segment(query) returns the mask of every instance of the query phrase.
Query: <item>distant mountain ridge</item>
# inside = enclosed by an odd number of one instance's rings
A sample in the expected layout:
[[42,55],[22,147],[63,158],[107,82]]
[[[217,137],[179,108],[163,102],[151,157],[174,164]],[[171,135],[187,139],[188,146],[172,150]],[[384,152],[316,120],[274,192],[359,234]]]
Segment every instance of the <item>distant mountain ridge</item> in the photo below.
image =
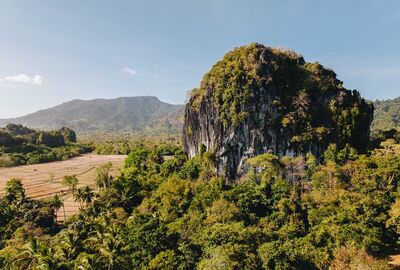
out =
[[180,134],[182,129],[184,105],[175,105],[160,101],[157,97],[151,96],[137,96],[135,97],[121,97],[113,99],[75,100],[66,102],[51,108],[38,111],[21,117],[6,119],[0,119],[0,126],[4,126],[8,123],[15,123],[24,125],[30,127],[44,130],[57,129],[65,126],[74,130],[80,134],[104,134],[111,133],[115,134],[122,133],[145,134]]

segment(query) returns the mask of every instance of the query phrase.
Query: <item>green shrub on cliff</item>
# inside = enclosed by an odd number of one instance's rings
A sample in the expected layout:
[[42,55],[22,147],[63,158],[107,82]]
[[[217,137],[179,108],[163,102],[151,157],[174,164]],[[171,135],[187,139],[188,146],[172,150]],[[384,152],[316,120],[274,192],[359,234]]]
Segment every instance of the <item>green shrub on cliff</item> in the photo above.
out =
[[[192,106],[195,110],[199,110],[202,103],[211,101],[213,106],[217,112],[219,119],[225,127],[236,126],[243,124],[248,124],[257,119],[264,118],[272,128],[278,130],[283,129],[283,133],[289,134],[291,145],[300,152],[306,151],[312,141],[322,145],[333,141],[343,148],[347,142],[360,151],[366,148],[368,141],[369,125],[372,119],[373,106],[360,97],[358,91],[350,91],[344,88],[342,82],[336,78],[336,74],[318,63],[308,63],[299,55],[292,51],[280,49],[273,49],[254,43],[250,45],[239,47],[229,52],[205,74],[199,88],[192,90],[188,106]],[[189,125],[190,129],[187,133],[189,137],[199,132]],[[265,106],[270,107],[266,111]]]

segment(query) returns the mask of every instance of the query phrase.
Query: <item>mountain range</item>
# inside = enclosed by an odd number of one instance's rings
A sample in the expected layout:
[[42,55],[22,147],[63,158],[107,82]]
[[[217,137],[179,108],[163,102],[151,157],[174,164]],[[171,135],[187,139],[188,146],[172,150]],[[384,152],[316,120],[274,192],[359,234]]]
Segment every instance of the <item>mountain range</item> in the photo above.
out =
[[[183,123],[184,105],[175,105],[160,101],[157,97],[151,96],[138,96],[134,97],[123,97],[112,99],[74,100],[60,104],[54,107],[38,111],[21,117],[5,119],[0,119],[0,126],[4,126],[9,123],[15,123],[34,128],[46,130],[58,129],[64,126],[71,128],[81,135],[116,134],[126,133],[137,134],[147,134],[151,135],[160,134],[178,135],[181,134]],[[372,130],[380,129],[385,130],[393,128],[400,129],[400,96],[399,98],[379,101],[374,102],[375,111],[372,126]]]
[[160,101],[157,97],[151,96],[138,96],[136,97],[123,97],[112,99],[74,100],[66,102],[51,108],[38,111],[21,117],[6,119],[0,119],[0,126],[4,126],[9,123],[15,123],[34,128],[46,130],[57,129],[61,127],[69,127],[79,134],[89,135],[96,134],[119,134],[123,133],[144,134],[167,134],[171,135],[180,134],[183,122],[183,116],[184,106],[171,104]]

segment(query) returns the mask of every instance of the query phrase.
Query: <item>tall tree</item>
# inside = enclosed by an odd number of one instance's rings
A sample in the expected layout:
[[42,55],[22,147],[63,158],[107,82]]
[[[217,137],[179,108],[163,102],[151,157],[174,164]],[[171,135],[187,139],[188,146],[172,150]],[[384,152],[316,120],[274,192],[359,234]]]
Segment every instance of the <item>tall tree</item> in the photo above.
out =
[[[51,198],[49,203],[52,208],[54,212],[55,222],[57,225],[57,214],[58,210],[62,207],[64,207],[64,203],[61,197],[57,194]],[[64,209],[64,223],[66,218],[65,215],[65,207]]]

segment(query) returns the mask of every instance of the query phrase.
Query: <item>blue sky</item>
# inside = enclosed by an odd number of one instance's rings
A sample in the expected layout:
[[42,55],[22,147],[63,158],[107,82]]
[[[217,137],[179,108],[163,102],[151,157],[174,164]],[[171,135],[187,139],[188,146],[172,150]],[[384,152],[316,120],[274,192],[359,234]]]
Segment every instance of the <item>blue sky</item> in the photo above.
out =
[[283,47],[292,49],[303,55],[307,61],[318,61],[325,66],[333,68],[347,88],[359,90],[364,97],[371,99],[385,99],[400,96],[400,2],[396,0],[341,0],[337,1],[305,0],[248,1],[238,0],[152,0],[134,1],[71,0],[65,1],[43,0],[0,0],[0,118],[19,116],[73,99],[112,98],[122,96],[154,95],[169,103],[184,103],[188,90],[198,85],[204,73],[228,51],[235,47],[253,42],[258,42],[274,47]]

